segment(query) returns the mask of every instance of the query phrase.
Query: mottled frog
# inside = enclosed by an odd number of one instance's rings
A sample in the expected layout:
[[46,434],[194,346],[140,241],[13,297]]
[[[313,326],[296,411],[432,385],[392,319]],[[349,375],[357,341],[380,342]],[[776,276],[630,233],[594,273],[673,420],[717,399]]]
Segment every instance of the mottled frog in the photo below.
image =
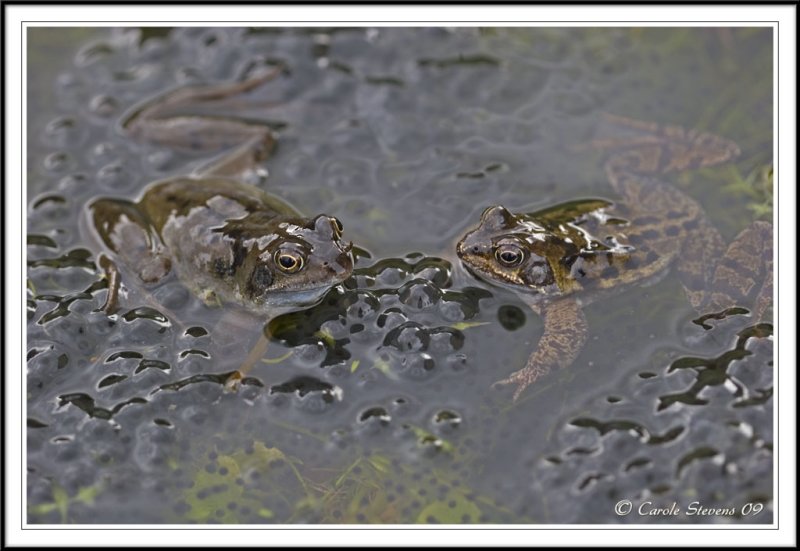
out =
[[600,199],[576,201],[529,214],[514,213],[499,205],[484,210],[479,226],[465,235],[457,245],[457,255],[470,271],[489,282],[512,289],[544,319],[544,333],[525,367],[494,385],[516,384],[515,401],[525,388],[555,367],[571,366],[585,343],[588,327],[581,307],[633,284],[643,284],[661,276],[674,264],[691,305],[699,312],[707,312],[697,323],[737,312],[742,304],[751,305],[754,318],[760,319],[772,301],[772,226],[767,222],[756,222],[740,233],[726,251],[721,235],[710,223],[699,204],[678,189],[655,178],[660,174],[723,163],[737,157],[740,149],[729,140],[707,133],[608,115],[608,120],[635,133],[632,137],[599,139],[590,145],[615,151],[604,165],[609,182],[622,199],[614,203]]
[[257,313],[274,315],[292,307],[310,304],[350,275],[353,265],[350,243],[342,241],[342,224],[335,218],[324,215],[304,217],[288,203],[240,180],[258,169],[273,148],[274,136],[265,124],[230,118],[179,114],[209,103],[247,92],[278,75],[279,69],[240,82],[182,87],[142,106],[121,122],[122,131],[130,137],[171,147],[203,152],[234,148],[192,175],[153,183],[145,189],[138,201],[116,198],[99,198],[88,204],[88,226],[109,251],[98,260],[109,280],[109,290],[104,308],[109,313],[116,309],[121,270],[146,286],[163,280],[172,271],[204,300],[235,303]]

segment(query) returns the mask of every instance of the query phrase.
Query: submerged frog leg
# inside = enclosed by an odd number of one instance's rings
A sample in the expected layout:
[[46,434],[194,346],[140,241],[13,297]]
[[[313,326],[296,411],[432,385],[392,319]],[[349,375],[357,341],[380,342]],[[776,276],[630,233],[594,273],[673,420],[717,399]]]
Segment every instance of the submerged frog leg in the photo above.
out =
[[279,75],[283,67],[278,67],[272,71],[241,82],[210,85],[190,86],[178,89],[152,101],[137,111],[122,123],[124,131],[138,139],[192,152],[226,151],[235,148],[232,153],[224,153],[194,173],[199,176],[219,176],[236,178],[253,170],[268,157],[274,146],[274,136],[266,123],[225,116],[197,115],[181,114],[208,103],[216,102],[248,92]]
[[[716,165],[732,160],[739,155],[740,149],[734,142],[713,134],[671,125],[664,125],[607,114],[604,119],[612,128],[625,134],[621,136],[606,136],[589,142],[588,147],[600,150],[609,150],[613,152],[606,164],[606,172],[614,188],[625,174],[648,175],[655,175]],[[610,134],[614,132],[609,130],[602,132]]]
[[105,302],[100,309],[108,315],[112,314],[117,310],[118,306],[119,290],[121,281],[119,271],[115,263],[109,257],[101,253],[98,259],[98,263],[104,271],[108,284],[108,290]]
[[583,347],[587,334],[587,323],[582,310],[577,301],[571,298],[564,298],[548,304],[543,310],[545,328],[536,350],[529,358],[525,367],[515,372],[509,377],[494,383],[494,387],[510,384],[517,385],[512,399],[517,400],[521,394],[528,386],[547,374],[555,367],[567,367],[571,365]]
[[695,224],[692,230],[688,234],[683,245],[677,264],[677,272],[687,297],[693,308],[698,311],[708,300],[708,292],[714,273],[715,266],[724,249],[724,242],[720,234],[704,217],[699,217],[694,220]]
[[237,370],[230,374],[224,385],[227,390],[236,392],[239,388],[242,380],[254,367],[263,357],[267,350],[269,342],[271,339],[271,333],[268,322],[264,327],[264,330],[260,332],[258,339],[249,352],[247,356]]
[[202,167],[195,171],[194,176],[209,177],[213,176],[222,177],[238,178],[252,172],[257,171],[257,167],[267,159],[274,148],[275,140],[270,130],[266,127],[253,128],[254,135],[235,151],[221,155],[219,159],[213,161],[208,165]]
[[168,275],[171,269],[171,261],[151,223],[135,203],[122,199],[100,199],[93,202],[89,207],[92,216],[93,226],[107,247],[123,260],[124,266],[130,266],[144,283],[153,283],[159,281]]
[[167,93],[152,100],[139,109],[135,111],[121,123],[124,130],[133,135],[149,141],[159,142],[165,137],[164,128],[169,126],[172,119],[190,118],[174,116],[177,109],[196,107],[206,102],[215,102],[249,92],[272,80],[281,74],[283,67],[277,67],[272,70],[240,82],[185,86]]
[[724,317],[726,311],[752,304],[754,320],[761,321],[772,302],[773,286],[773,226],[768,222],[756,221],[738,235],[731,244],[715,269],[708,302],[704,309],[716,313],[716,317]]
[[632,156],[627,158],[628,169],[640,174],[660,174],[722,164],[736,158],[740,153],[740,148],[733,142],[714,134],[672,125],[661,125],[657,123],[633,119],[610,114],[604,114],[604,120],[618,133],[627,133],[627,135],[604,137],[591,141],[588,146],[595,149],[616,151],[618,157],[621,152],[638,151],[636,162],[631,164]]

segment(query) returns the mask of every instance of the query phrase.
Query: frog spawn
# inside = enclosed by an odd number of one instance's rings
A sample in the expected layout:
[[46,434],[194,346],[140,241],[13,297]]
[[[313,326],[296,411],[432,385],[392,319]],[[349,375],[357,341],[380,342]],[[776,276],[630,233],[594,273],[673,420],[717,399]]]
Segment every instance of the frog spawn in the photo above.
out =
[[468,319],[477,314],[479,299],[490,295],[486,292],[471,288],[461,292],[450,291],[450,264],[442,259],[426,258],[414,254],[402,259],[385,259],[367,268],[358,268],[346,283],[344,293],[331,292],[319,307],[277,318],[271,325],[273,335],[293,346],[305,365],[313,364],[323,353],[320,364],[333,376],[338,377],[349,371],[363,385],[372,386],[378,379],[391,380],[403,379],[416,380],[429,378],[439,371],[440,366],[463,365],[466,359],[461,351],[465,338],[463,332],[453,326],[453,322]]

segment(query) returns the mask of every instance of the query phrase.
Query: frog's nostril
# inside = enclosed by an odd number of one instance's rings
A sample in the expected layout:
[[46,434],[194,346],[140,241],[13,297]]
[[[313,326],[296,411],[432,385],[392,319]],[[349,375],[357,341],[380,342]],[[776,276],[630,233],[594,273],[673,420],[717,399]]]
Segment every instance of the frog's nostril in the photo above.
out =
[[475,255],[476,254],[479,252],[479,247],[476,245],[472,247],[472,251]]

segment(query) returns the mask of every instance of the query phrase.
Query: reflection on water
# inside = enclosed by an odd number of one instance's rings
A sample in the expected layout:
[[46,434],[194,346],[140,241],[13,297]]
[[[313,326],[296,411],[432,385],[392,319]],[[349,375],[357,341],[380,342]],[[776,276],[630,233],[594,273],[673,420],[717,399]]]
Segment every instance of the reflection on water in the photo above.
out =
[[[543,331],[541,320],[507,291],[485,285],[459,267],[453,244],[492,203],[530,211],[579,197],[614,197],[602,171],[602,157],[573,147],[589,140],[601,111],[701,128],[734,139],[744,152],[734,165],[678,175],[670,181],[701,202],[727,241],[755,218],[771,219],[771,35],[766,29],[193,29],[95,31],[55,50],[59,30],[30,30],[31,89],[29,125],[27,432],[29,521],[37,523],[451,523],[770,522],[772,518],[772,326],[740,315],[699,327],[674,275],[588,306],[589,341],[573,366],[537,382],[515,405],[489,385],[522,366]],[[353,276],[312,308],[273,319],[267,352],[234,393],[224,385],[265,329],[266,320],[207,306],[174,279],[146,292],[130,286],[117,318],[98,312],[107,288],[96,267],[97,249],[82,236],[77,223],[88,200],[101,194],[135,198],[147,182],[189,172],[204,159],[127,141],[113,127],[124,112],[144,99],[183,83],[239,79],[260,65],[281,63],[287,73],[249,98],[244,114],[279,129],[279,148],[267,164],[266,189],[308,212],[325,212],[344,221],[346,237],[364,248]],[[760,515],[618,516],[613,508],[622,499],[664,507],[697,501],[710,508],[766,504]]]

